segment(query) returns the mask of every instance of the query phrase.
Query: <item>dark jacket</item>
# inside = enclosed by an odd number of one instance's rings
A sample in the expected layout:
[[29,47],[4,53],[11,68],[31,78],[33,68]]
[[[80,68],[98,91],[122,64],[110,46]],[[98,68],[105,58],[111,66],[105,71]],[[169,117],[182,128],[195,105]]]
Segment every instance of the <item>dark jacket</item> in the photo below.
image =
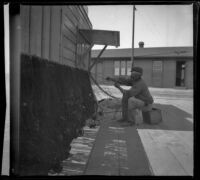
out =
[[141,78],[136,81],[133,80],[129,77],[118,77],[120,78],[115,78],[118,83],[121,84],[129,86],[133,86],[128,90],[127,91],[129,97],[130,97],[134,96],[139,99],[143,101],[147,104],[152,104],[153,102],[153,98],[150,93],[148,88],[144,80]]

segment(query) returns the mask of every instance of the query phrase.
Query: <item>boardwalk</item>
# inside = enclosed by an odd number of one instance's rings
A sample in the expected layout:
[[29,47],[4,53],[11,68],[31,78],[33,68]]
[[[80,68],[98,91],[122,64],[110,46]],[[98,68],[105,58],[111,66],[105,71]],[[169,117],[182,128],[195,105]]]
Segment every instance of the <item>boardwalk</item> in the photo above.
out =
[[[57,174],[48,174],[52,176],[85,175],[156,175],[193,175],[193,95],[191,90],[185,90],[163,89],[151,88],[150,90],[154,97],[155,101],[155,106],[162,110],[163,122],[157,125],[140,124],[138,127],[124,126],[116,121],[120,114],[112,113],[105,114],[101,119],[101,124],[95,128],[84,127],[84,135],[73,140],[72,145],[71,143],[72,148],[70,152],[71,156],[62,162],[63,170]],[[2,174],[8,174],[9,158],[8,148],[9,136],[9,122],[7,118],[5,133],[3,165]],[[111,87],[106,87],[119,98],[121,94]],[[96,90],[97,96],[100,99],[105,98],[105,96]]]
[[120,116],[120,113],[107,113],[102,117],[100,126],[92,129],[85,127],[85,131],[84,136],[73,140],[71,152],[72,156],[63,162],[63,170],[61,173],[53,175],[105,175],[124,176],[128,175],[133,176],[141,175],[145,176],[168,175],[186,175],[193,176],[193,106],[192,91],[188,90],[167,90],[151,89],[152,94],[154,94],[155,102],[154,106],[159,108],[162,110],[163,122],[157,125],[140,124],[139,126],[128,126],[121,124],[116,121]]
[[135,127],[125,127],[116,122],[115,120],[105,119],[101,126],[97,136],[95,145],[91,154],[87,167],[85,171],[85,175],[150,175],[152,174],[150,166],[143,147],[139,136]]

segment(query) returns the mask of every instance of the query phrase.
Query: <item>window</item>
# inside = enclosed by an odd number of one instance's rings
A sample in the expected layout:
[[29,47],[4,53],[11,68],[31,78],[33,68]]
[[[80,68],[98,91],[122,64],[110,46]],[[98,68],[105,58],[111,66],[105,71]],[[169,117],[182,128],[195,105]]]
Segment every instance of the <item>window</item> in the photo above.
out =
[[114,61],[114,74],[115,76],[119,76],[120,74],[120,61]]
[[163,61],[160,61],[156,60],[152,62],[152,85],[155,87],[162,87],[163,80],[162,76],[163,66],[162,68],[163,64]]
[[123,76],[127,75],[131,75],[131,68],[132,62],[130,61],[122,60],[120,61],[114,61],[114,75],[117,76],[121,75]]
[[153,61],[153,72],[162,72],[162,61]]
[[132,62],[131,61],[127,61],[127,75],[130,76],[131,74],[131,70]]
[[126,75],[126,61],[121,61],[121,75]]

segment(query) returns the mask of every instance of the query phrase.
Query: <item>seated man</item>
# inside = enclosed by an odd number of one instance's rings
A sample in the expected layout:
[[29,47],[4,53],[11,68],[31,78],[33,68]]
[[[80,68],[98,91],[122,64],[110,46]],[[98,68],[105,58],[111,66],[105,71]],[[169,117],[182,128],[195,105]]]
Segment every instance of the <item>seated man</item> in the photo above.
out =
[[[119,120],[123,122],[125,121],[128,121],[128,112],[133,111],[136,109],[141,109],[145,111],[151,110],[153,101],[153,99],[146,84],[142,78],[141,77],[143,73],[143,69],[140,67],[133,67],[131,70],[131,76],[129,77],[124,77],[112,78],[108,77],[105,79],[110,80],[111,80],[115,82],[115,87],[116,87],[121,91],[123,95],[122,100],[122,119]],[[132,87],[128,90],[121,88],[119,84],[127,85]]]

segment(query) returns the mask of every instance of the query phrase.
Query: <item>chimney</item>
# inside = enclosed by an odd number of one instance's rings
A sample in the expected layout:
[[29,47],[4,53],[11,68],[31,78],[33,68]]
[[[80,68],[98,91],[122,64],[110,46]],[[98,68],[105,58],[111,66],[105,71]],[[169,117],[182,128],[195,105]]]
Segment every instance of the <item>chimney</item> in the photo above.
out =
[[139,44],[139,48],[144,48],[144,43],[145,42],[141,41],[137,44]]

